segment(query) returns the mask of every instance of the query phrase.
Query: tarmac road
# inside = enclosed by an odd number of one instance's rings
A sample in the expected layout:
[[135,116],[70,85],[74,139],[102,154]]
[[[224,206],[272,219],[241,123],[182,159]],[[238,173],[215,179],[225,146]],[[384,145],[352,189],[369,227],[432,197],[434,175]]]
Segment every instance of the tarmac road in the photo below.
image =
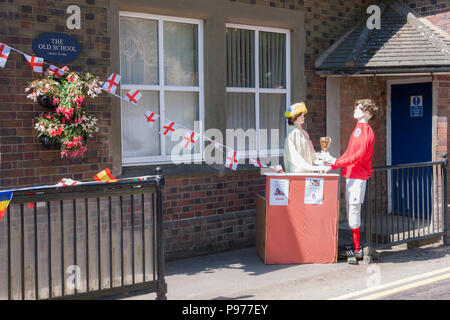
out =
[[[381,257],[378,263],[368,264],[350,265],[343,261],[335,264],[297,265],[265,265],[256,253],[254,247],[180,260],[166,263],[166,280],[168,287],[167,298],[171,300],[281,300],[374,299],[450,299],[450,248],[439,243],[409,250],[403,245],[380,251]],[[126,298],[135,300],[154,299],[155,293]]]
[[439,281],[431,284],[418,286],[403,291],[395,294],[391,294],[378,298],[378,300],[384,299],[395,300],[450,300],[450,279]]

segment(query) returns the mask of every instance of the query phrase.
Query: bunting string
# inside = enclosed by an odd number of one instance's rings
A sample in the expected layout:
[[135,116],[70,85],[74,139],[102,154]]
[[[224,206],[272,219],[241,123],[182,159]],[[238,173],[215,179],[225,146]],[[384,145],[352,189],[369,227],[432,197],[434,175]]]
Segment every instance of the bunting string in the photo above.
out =
[[[183,138],[184,142],[183,147],[186,149],[191,150],[200,137],[212,143],[214,147],[220,150],[226,154],[226,158],[225,167],[235,171],[237,168],[240,156],[240,152],[228,146],[218,142],[204,135],[173,121],[167,119],[159,133],[169,137],[176,129],[184,129],[186,133]],[[115,93],[121,80],[120,74],[112,73],[103,84],[102,90],[109,94],[118,98],[126,102],[131,103],[143,110],[143,117],[150,127],[156,122],[160,115],[154,112],[148,110],[137,102],[143,96],[138,90],[134,89],[129,90],[124,97]],[[43,58],[39,57],[31,56],[15,48],[9,46],[0,42],[0,67],[4,68],[11,50],[22,54],[28,62],[33,71],[42,74],[44,65],[48,65],[50,70],[54,73],[54,76],[58,78],[64,75],[63,69],[45,62]],[[270,168],[280,173],[285,173],[280,165],[268,166],[253,158],[249,158],[249,162],[254,166],[260,168]]]

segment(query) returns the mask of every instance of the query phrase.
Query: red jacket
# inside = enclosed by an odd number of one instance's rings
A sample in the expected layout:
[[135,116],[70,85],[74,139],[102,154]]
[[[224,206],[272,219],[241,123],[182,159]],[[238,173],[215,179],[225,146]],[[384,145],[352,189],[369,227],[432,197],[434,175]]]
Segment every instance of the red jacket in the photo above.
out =
[[363,123],[358,123],[350,138],[347,149],[341,157],[337,159],[334,165],[332,165],[332,169],[343,168],[342,174],[344,177],[356,179],[367,180],[371,175],[373,171],[372,165],[372,161],[374,149],[374,134],[372,129],[369,124]]

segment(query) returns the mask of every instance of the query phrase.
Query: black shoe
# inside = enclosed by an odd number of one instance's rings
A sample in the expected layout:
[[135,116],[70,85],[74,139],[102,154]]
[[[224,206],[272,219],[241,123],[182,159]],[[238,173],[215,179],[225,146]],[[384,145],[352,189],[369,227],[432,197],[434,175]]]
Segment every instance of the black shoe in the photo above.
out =
[[338,249],[338,258],[342,259],[346,259],[350,257],[354,257],[355,255],[355,254],[352,247],[350,246],[343,246]]

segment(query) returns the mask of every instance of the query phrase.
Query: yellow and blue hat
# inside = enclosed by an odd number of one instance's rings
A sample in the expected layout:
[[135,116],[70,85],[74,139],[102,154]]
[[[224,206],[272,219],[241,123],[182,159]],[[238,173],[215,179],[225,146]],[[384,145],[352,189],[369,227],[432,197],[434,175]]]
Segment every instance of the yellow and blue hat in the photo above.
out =
[[299,102],[301,103],[296,103],[288,107],[286,112],[285,113],[285,117],[287,118],[291,118],[301,113],[307,114],[307,109],[305,103],[303,102]]

